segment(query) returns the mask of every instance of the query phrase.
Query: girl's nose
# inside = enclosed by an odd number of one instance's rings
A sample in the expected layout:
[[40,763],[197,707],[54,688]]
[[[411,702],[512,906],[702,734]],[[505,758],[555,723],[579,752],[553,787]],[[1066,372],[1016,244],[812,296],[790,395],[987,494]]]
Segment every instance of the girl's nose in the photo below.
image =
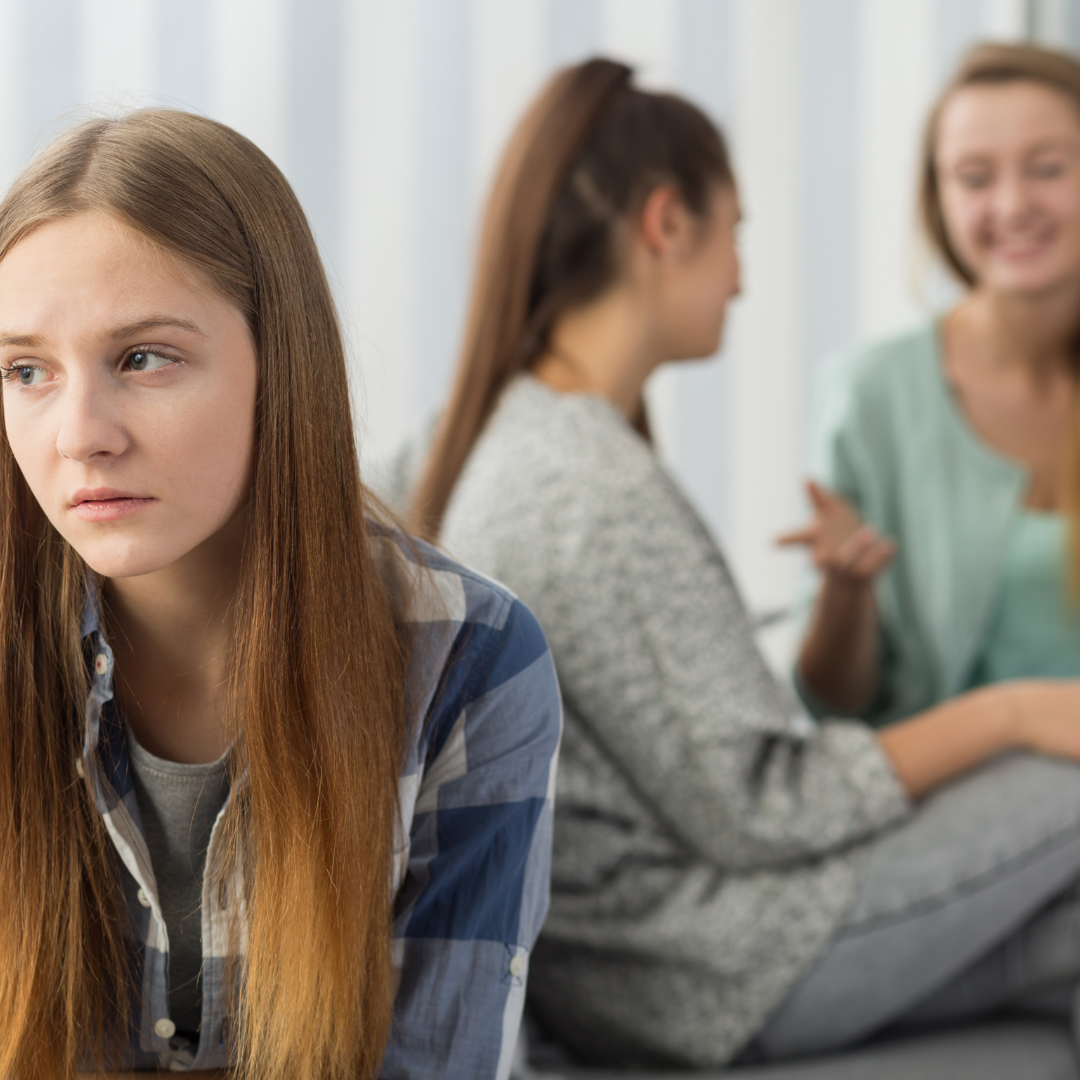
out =
[[1033,207],[1029,186],[1020,175],[1007,175],[1002,177],[996,188],[994,202],[995,209],[999,218],[1005,221],[1014,221],[1027,215]]
[[61,400],[58,404],[61,414],[57,432],[56,447],[61,456],[80,462],[88,462],[120,454],[126,449],[128,441],[107,386],[98,385],[94,378],[77,378],[72,380],[61,390]]

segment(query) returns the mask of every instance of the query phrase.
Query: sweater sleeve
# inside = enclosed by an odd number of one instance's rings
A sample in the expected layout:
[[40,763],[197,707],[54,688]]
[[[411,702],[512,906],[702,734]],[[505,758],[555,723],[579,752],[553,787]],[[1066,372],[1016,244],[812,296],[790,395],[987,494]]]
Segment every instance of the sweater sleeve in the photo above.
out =
[[812,721],[774,680],[753,641],[751,628],[720,552],[674,486],[656,465],[640,471],[634,483],[617,483],[618,469],[578,473],[579,490],[559,494],[559,508],[549,506],[549,522],[558,519],[559,543],[548,546],[553,562],[530,598],[551,640],[567,704],[685,846],[726,869],[751,869],[822,854],[857,839],[903,816],[909,804],[873,732],[860,723]]
[[[816,389],[813,424],[812,470],[814,478],[849,501],[863,519],[877,528],[887,532],[883,509],[883,480],[873,451],[874,433],[879,439],[885,420],[878,402],[869,405],[860,392],[859,378],[861,354],[853,358],[842,356],[825,365]],[[896,681],[899,675],[898,640],[887,614],[891,605],[883,603],[888,574],[886,570],[886,576],[878,583],[879,635],[879,675],[877,692],[869,707],[861,711],[861,717],[872,725],[883,722],[894,708]],[[796,671],[795,685],[806,707],[816,716],[826,715],[830,707],[804,685],[800,672]],[[821,582],[815,574],[804,605],[807,616]]]

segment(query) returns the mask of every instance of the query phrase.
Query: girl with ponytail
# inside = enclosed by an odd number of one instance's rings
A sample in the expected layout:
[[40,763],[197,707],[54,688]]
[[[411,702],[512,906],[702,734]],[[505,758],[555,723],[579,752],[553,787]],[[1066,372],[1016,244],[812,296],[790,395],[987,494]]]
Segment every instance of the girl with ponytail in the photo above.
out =
[[555,823],[552,909],[534,956],[529,1000],[540,1021],[581,1056],[594,1061],[718,1068],[741,1056],[775,1058],[844,1048],[895,1022],[956,1020],[1030,1001],[1036,990],[1057,989],[1065,1011],[1080,970],[1080,953],[1070,932],[1080,868],[1080,691],[1074,683],[1014,681],[980,689],[879,732],[858,721],[813,720],[770,677],[720,550],[652,451],[642,401],[644,381],[663,362],[714,354],[740,275],[735,236],[740,200],[722,137],[702,113],[681,98],[639,90],[623,65],[597,59],[559,73],[524,117],[507,150],[488,207],[467,330],[452,391],[412,502],[416,525],[469,563],[509,584],[541,617],[559,672],[566,721]]
[[381,521],[359,478],[341,333],[315,243],[296,198],[277,168],[243,136],[211,120],[165,109],[78,125],[31,163],[0,204],[0,371],[3,377],[0,474],[0,1076],[14,1080],[57,1080],[87,1069],[232,1070],[246,1080],[360,1080],[371,1077],[506,1077],[530,950],[547,904],[550,781],[560,724],[558,695],[543,634],[521,602]]

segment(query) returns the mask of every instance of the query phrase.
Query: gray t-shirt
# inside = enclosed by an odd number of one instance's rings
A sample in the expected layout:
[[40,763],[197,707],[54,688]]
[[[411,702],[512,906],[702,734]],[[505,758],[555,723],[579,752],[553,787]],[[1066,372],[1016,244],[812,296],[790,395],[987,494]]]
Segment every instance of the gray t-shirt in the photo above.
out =
[[228,795],[227,753],[211,764],[179,764],[155,756],[139,744],[125,724],[134,786],[169,942],[169,1010],[178,1034],[196,1038],[201,1024],[202,1000],[201,974],[202,958],[201,907],[204,866],[212,829]]

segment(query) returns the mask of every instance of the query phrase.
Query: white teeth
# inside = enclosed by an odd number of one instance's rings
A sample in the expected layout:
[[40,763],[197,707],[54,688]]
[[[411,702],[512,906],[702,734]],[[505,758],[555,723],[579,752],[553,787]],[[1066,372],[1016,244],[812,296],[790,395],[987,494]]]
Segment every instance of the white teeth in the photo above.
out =
[[992,241],[993,246],[1003,250],[1027,250],[1041,246],[1047,242],[1049,238],[1038,236],[1023,237],[997,238]]

